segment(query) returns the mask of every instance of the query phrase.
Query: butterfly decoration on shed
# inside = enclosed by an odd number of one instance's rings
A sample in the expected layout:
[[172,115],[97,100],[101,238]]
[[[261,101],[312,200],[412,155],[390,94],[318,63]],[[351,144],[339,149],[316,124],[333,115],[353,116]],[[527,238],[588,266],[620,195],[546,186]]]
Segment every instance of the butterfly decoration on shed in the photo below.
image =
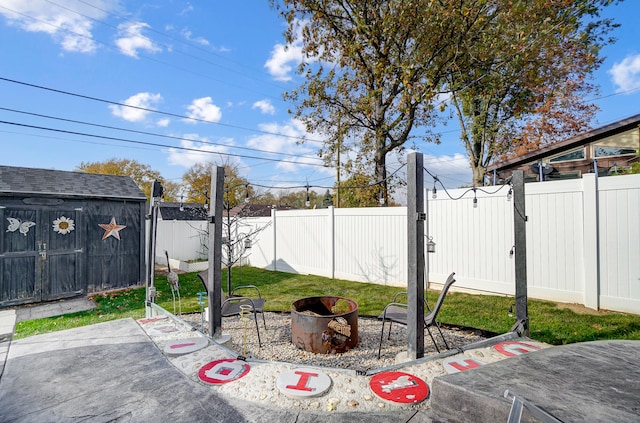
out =
[[17,218],[7,217],[9,224],[6,232],[14,232],[17,230],[26,237],[30,228],[36,225],[36,223],[29,221],[24,221],[24,222]]

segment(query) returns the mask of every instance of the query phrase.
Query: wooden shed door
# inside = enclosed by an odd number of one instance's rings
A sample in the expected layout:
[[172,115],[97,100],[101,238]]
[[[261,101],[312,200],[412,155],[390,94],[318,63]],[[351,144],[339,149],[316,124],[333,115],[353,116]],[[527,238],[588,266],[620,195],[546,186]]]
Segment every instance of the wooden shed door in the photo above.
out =
[[78,210],[49,210],[45,207],[25,208],[9,206],[0,210],[0,305],[4,306],[8,305],[29,303],[63,298],[82,294],[80,275],[82,250],[80,246],[81,238],[80,221],[82,213]]
[[0,305],[8,305],[40,301],[39,291],[36,286],[36,280],[40,279],[38,255],[36,249],[36,243],[37,209],[2,208],[0,212],[0,240],[2,240],[0,248]]
[[83,294],[80,277],[81,255],[83,251],[81,247],[81,210],[42,210],[42,246],[39,248],[47,254],[39,254],[42,274],[42,300],[51,300]]

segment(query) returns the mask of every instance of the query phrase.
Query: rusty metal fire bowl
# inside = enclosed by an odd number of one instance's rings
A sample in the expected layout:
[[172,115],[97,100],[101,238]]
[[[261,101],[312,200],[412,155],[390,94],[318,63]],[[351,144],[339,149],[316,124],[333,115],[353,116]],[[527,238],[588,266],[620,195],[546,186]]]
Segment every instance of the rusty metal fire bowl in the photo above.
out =
[[340,353],[355,347],[358,343],[358,306],[356,302],[348,298],[336,296],[318,296],[299,299],[293,302],[291,308],[291,331],[293,344],[306,351],[317,353]]

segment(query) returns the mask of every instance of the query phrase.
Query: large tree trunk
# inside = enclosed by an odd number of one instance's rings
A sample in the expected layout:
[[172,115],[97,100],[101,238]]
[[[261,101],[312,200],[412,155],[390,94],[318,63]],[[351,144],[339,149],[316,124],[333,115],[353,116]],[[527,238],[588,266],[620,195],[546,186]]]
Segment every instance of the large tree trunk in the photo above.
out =
[[387,176],[386,167],[386,153],[381,149],[377,149],[375,156],[375,175],[376,181],[382,181],[380,184],[380,189],[382,190],[382,194],[383,202],[381,202],[381,205],[386,206],[388,205]]
[[485,171],[484,167],[480,164],[476,164],[474,162],[476,161],[471,161],[472,177],[472,182],[473,186],[483,186],[484,184]]

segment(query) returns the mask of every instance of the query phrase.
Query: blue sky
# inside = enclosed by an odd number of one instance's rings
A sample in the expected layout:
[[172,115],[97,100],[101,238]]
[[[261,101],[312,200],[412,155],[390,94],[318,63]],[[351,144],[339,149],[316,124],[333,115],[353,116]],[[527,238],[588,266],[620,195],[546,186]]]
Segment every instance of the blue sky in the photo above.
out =
[[[72,170],[82,162],[93,162],[116,158],[134,159],[159,171],[166,178],[179,183],[182,175],[196,161],[234,164],[252,183],[270,186],[332,186],[336,169],[323,167],[316,155],[321,136],[306,134],[312,141],[299,146],[295,141],[305,135],[304,129],[286,111],[292,106],[282,101],[281,93],[296,88],[300,81],[294,73],[300,50],[294,47],[284,51],[283,21],[269,6],[268,0],[191,2],[178,0],[134,1],[100,0],[0,0],[0,122],[1,165]],[[640,13],[640,2],[629,0],[605,12],[622,25],[613,34],[618,41],[602,51],[605,61],[594,77],[602,92],[594,102],[601,108],[594,126],[607,124],[640,112],[640,31],[636,20]],[[451,188],[470,182],[470,173],[455,121],[440,129],[442,144],[417,143],[419,150],[425,154],[425,165]],[[154,113],[118,106],[116,102],[164,112]],[[398,167],[391,161],[388,171],[392,172]]]

